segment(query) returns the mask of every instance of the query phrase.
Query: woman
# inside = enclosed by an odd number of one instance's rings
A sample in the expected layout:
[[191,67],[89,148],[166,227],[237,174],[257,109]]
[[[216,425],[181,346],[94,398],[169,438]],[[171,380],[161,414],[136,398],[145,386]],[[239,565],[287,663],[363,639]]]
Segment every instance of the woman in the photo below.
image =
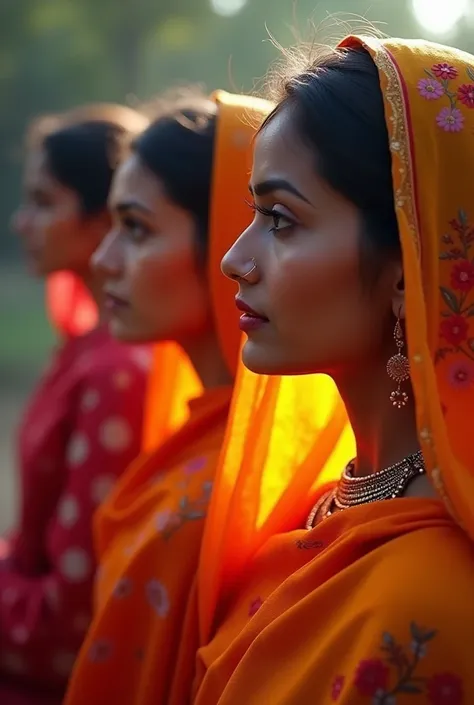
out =
[[[256,217],[223,260],[223,271],[238,282],[241,325],[248,335],[242,352],[245,365],[255,372],[284,375],[320,372],[332,378],[348,410],[349,428],[330,378],[258,379],[243,373],[223,462],[217,476],[204,539],[200,579],[204,647],[199,651],[195,705],[342,703],[464,705],[474,702],[472,658],[474,563],[474,453],[471,428],[474,403],[471,311],[474,301],[472,182],[474,174],[474,56],[426,42],[347,37],[337,50],[327,52],[283,84],[277,105],[257,135],[251,185]],[[354,454],[341,479],[330,484]],[[317,394],[318,413],[310,411]]]
[[[250,163],[250,145],[254,130],[251,122],[269,111],[265,102],[219,92],[211,99],[193,95],[173,102],[133,144],[130,157],[120,167],[114,179],[110,202],[114,220],[113,228],[93,258],[104,281],[104,290],[111,314],[111,331],[122,340],[174,341],[176,346],[158,347],[154,383],[161,394],[149,400],[148,444],[161,444],[134,463],[99,512],[96,524],[100,569],[96,595],[96,613],[75,668],[66,701],[70,705],[100,705],[104,703],[150,705],[188,703],[198,640],[196,574],[203,524],[227,419],[240,340],[232,284],[221,276],[219,266],[224,253],[250,219],[245,201]],[[194,385],[201,394],[189,402],[188,418],[176,429],[180,401]],[[192,366],[196,377],[186,376],[185,363]]]
[[[102,319],[103,308],[97,280],[89,268],[89,258],[109,228],[107,201],[112,175],[124,141],[145,126],[145,119],[127,108],[97,105],[36,124],[30,137],[24,183],[24,200],[14,218],[14,226],[22,239],[30,271],[37,276],[54,277],[62,270],[74,277],[76,296],[65,298],[64,280],[55,279],[48,291],[53,307],[52,318],[63,338],[49,368],[30,401],[20,427],[18,446],[20,482],[20,510],[17,526],[5,542],[0,567],[0,700],[8,702],[22,692],[26,702],[32,702],[43,691],[61,697],[77,652],[90,620],[94,566],[91,531],[92,515],[117,478],[140,450],[143,407],[147,373],[144,361],[149,351],[124,346],[112,340]],[[102,318],[94,325],[98,310],[91,307],[94,298]],[[90,294],[88,302],[83,292],[86,287]]]

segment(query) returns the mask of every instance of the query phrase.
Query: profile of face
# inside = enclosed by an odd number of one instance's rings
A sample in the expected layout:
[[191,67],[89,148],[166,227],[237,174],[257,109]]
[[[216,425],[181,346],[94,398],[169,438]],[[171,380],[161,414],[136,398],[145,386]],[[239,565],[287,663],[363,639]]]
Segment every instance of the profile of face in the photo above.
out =
[[87,216],[83,213],[79,196],[76,192],[62,184],[55,178],[49,167],[47,153],[42,148],[31,150],[26,162],[24,176],[23,201],[12,217],[12,227],[21,239],[30,272],[38,276],[44,276],[60,270],[69,270],[82,275],[88,270],[90,257],[107,228],[106,220],[103,214],[96,216]]
[[361,272],[361,218],[357,207],[329,186],[317,173],[313,151],[302,143],[293,126],[291,109],[285,105],[264,127],[257,137],[250,186],[255,208],[255,219],[224,257],[222,267],[223,273],[239,282],[238,305],[244,312],[240,324],[248,337],[243,349],[243,363],[254,372],[272,374],[303,374],[316,372],[327,373],[333,377],[361,373],[363,369],[387,360],[387,349],[393,355],[393,314],[403,313],[402,267],[399,260],[385,263],[369,290]]
[[119,339],[132,342],[159,341],[169,340],[184,343],[203,334],[212,328],[212,313],[203,265],[199,261],[197,249],[196,226],[192,215],[174,202],[167,194],[164,184],[142,162],[138,154],[132,154],[118,169],[114,177],[109,203],[113,219],[112,228],[94,255],[92,261],[94,270],[101,279],[112,334]]

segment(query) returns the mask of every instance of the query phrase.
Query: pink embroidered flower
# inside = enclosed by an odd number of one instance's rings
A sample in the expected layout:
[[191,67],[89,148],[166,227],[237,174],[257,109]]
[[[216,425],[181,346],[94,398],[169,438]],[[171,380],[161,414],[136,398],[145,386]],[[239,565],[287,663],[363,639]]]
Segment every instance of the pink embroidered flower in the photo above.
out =
[[434,64],[431,70],[434,75],[438,78],[446,80],[455,79],[458,75],[458,70],[454,67],[446,63]]
[[248,613],[249,617],[253,617],[256,614],[263,604],[263,600],[259,597],[256,597],[250,604]]
[[343,675],[338,675],[334,680],[332,686],[331,693],[331,697],[333,701],[338,701],[341,695],[344,686],[345,678]]
[[170,607],[168,592],[163,583],[155,579],[151,579],[146,585],[145,589],[147,598],[149,603],[159,617],[163,619],[168,615]]
[[464,694],[462,682],[460,678],[450,673],[442,673],[433,676],[428,682],[427,687],[427,691],[429,702],[433,705],[461,705],[464,701]]
[[427,100],[436,100],[440,98],[444,93],[444,88],[442,84],[437,80],[432,78],[425,78],[418,81],[418,90],[421,96]]
[[474,365],[468,361],[461,360],[455,363],[450,368],[448,377],[451,385],[458,389],[468,389],[474,382]]
[[111,657],[112,651],[112,643],[107,640],[97,640],[99,641],[93,642],[89,650],[89,658],[92,662],[97,663],[103,663],[107,661]]
[[458,346],[466,340],[468,332],[468,325],[464,317],[458,314],[455,314],[443,320],[440,326],[440,334],[450,345]]
[[387,686],[389,677],[389,668],[382,660],[378,659],[362,660],[357,668],[355,676],[354,683],[360,694],[367,697],[374,696],[380,691],[385,690]]
[[468,260],[463,260],[454,264],[451,274],[451,285],[453,288],[463,292],[469,292],[474,286],[474,265]]
[[464,117],[459,109],[446,107],[441,110],[436,119],[437,125],[446,132],[460,132],[464,126]]
[[474,84],[462,84],[458,89],[458,99],[467,107],[474,110]]
[[203,457],[199,457],[193,459],[187,463],[184,467],[184,475],[192,475],[202,470],[206,466],[207,462],[207,458]]

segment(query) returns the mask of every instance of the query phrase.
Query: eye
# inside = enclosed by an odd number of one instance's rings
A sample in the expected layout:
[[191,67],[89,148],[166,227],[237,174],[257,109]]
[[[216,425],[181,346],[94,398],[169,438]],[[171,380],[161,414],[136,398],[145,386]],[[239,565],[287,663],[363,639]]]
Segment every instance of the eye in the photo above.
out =
[[127,236],[134,242],[141,242],[146,238],[150,231],[148,227],[143,223],[137,219],[136,219],[131,216],[127,216],[122,219],[122,223],[125,228],[127,232]]
[[278,210],[276,206],[271,209],[266,208],[253,202],[247,202],[247,205],[255,212],[259,213],[265,217],[273,219],[273,226],[268,230],[276,234],[291,228],[297,223],[286,214]]

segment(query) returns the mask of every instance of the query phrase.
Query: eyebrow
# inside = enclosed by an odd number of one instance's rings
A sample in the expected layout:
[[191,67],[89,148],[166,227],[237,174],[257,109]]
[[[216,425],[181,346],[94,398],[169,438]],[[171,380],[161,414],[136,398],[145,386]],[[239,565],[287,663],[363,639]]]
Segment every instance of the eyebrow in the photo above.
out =
[[131,201],[127,201],[118,203],[113,209],[122,214],[127,212],[131,210],[137,210],[142,212],[147,215],[151,214],[153,212],[138,202],[133,200]]
[[249,185],[250,194],[255,194],[259,196],[264,196],[274,191],[281,190],[289,192],[310,205],[312,205],[308,199],[289,182],[284,179],[270,179],[259,183],[254,186]]

